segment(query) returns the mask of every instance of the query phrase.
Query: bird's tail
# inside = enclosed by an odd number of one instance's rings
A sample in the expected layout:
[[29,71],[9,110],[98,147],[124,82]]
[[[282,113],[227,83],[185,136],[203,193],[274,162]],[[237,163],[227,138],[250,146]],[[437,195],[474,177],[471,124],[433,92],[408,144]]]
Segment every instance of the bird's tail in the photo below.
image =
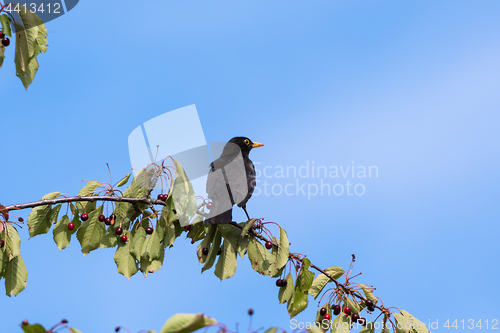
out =
[[211,212],[205,220],[205,225],[222,224],[229,224],[232,220],[232,207],[228,210],[224,210],[222,213],[220,208],[219,210],[217,201],[213,201],[215,202],[212,202],[212,206],[210,212]]

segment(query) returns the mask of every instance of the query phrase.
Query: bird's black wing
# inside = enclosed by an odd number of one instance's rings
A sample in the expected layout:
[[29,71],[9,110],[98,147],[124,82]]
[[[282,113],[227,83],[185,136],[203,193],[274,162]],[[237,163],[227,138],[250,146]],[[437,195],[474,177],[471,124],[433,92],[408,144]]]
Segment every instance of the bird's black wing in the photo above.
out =
[[244,207],[253,194],[256,184],[256,175],[254,165],[250,159],[246,158],[244,162],[246,174],[246,179],[247,193],[243,199],[238,204],[239,207]]
[[[248,168],[246,159],[240,153],[236,157],[232,156],[222,156],[211,164],[211,168],[207,180],[207,192],[208,196],[212,201],[212,205],[209,216],[206,220],[206,224],[225,223],[229,223],[232,218],[232,205],[237,204],[241,207],[250,198],[248,180]],[[253,168],[253,164],[251,164],[251,173],[255,176],[255,172]]]

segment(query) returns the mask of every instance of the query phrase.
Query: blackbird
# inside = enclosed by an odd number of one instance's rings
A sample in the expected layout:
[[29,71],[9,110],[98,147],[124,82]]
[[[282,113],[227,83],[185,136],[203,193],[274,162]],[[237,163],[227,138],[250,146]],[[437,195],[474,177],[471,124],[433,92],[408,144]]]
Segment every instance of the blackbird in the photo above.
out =
[[208,175],[206,188],[208,196],[212,201],[210,212],[205,220],[205,225],[216,224],[229,224],[232,220],[232,209],[235,204],[244,210],[248,219],[250,219],[246,209],[246,204],[252,195],[255,188],[256,182],[255,168],[249,157],[250,150],[264,145],[253,141],[245,137],[234,137],[226,144],[220,157],[210,164],[210,170]]

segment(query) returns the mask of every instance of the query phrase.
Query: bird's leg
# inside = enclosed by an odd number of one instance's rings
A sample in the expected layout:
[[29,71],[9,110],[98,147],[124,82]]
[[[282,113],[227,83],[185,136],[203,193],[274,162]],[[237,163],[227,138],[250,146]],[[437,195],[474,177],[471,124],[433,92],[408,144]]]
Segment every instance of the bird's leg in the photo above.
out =
[[249,215],[246,209],[246,205],[242,206],[242,207],[248,219],[249,221],[250,219]]

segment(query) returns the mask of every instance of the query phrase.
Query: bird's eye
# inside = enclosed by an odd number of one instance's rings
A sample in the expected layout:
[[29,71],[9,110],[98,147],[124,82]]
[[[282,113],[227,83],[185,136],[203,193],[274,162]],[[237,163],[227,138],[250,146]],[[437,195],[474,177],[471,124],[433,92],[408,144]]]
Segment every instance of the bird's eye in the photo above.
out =
[[246,145],[249,145],[250,141],[247,139],[245,139],[244,142]]

